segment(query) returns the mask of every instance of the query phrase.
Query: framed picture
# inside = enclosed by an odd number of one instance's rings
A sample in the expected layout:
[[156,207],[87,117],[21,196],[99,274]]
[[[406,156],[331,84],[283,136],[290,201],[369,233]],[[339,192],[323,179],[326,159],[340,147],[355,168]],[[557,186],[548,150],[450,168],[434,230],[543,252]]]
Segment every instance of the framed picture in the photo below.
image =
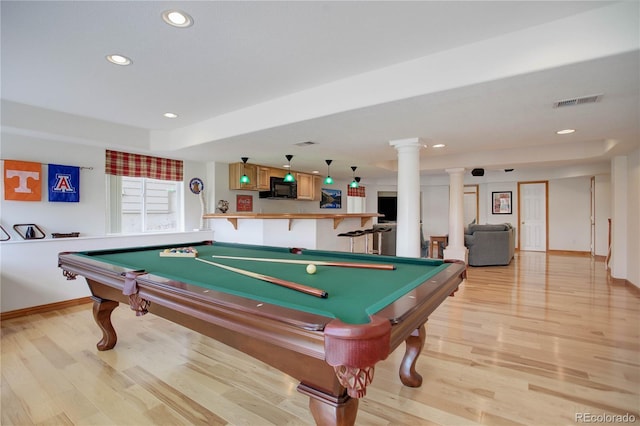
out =
[[341,190],[337,190],[322,188],[322,192],[320,204],[320,208],[328,208],[341,209],[341,196],[342,192]]
[[512,214],[512,191],[505,191],[503,192],[492,192],[492,214]]
[[252,212],[253,210],[253,196],[249,195],[237,195],[236,198],[237,203],[236,204],[236,211],[239,212]]

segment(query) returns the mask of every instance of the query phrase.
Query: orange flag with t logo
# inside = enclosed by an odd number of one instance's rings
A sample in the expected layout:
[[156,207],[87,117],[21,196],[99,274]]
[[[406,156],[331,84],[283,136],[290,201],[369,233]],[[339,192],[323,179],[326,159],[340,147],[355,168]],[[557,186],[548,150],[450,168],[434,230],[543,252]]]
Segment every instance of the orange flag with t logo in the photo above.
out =
[[4,160],[4,178],[5,200],[28,201],[41,201],[42,183],[41,179],[42,175],[42,167],[41,163],[10,160]]

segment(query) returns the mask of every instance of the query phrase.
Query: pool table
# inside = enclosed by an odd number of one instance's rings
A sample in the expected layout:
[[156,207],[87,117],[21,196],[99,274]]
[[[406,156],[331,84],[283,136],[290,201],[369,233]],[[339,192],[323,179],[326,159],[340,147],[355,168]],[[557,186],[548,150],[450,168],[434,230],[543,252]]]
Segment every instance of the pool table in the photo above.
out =
[[[401,383],[414,387],[421,386],[422,378],[415,370],[416,360],[425,342],[425,324],[429,316],[446,298],[454,293],[465,277],[465,263],[428,259],[420,259],[203,241],[185,244],[197,250],[197,258],[161,256],[172,245],[82,252],[59,253],[59,265],[68,279],[84,276],[94,299],[93,316],[103,335],[97,346],[99,350],[110,350],[116,345],[117,335],[111,323],[111,313],[120,302],[129,304],[138,316],[150,312],[218,340],[276,368],[300,381],[298,390],[310,397],[310,409],[316,424],[355,424],[359,398],[365,395],[367,385],[372,382],[375,363],[384,359],[402,343],[406,341],[406,350],[399,372]],[[323,291],[327,297],[319,297],[214,265],[208,261]],[[324,266],[323,262],[347,262],[360,267]],[[317,264],[315,274],[306,273],[306,264]],[[388,270],[368,269],[379,265],[390,266]],[[214,256],[230,256],[238,259],[220,258]],[[278,263],[292,260],[302,263]]]

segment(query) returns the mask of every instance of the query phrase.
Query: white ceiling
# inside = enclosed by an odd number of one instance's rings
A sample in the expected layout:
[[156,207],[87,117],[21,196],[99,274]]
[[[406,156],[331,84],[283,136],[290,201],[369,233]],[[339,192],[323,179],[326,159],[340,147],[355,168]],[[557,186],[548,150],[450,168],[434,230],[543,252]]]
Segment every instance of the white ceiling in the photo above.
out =
[[[300,2],[12,1],[1,1],[1,93],[3,101],[3,130],[44,132],[35,124],[7,122],[12,108],[35,107],[81,119],[95,119],[107,122],[101,131],[119,136],[97,135],[90,143],[200,161],[234,162],[247,155],[255,163],[281,166],[286,154],[294,154],[293,167],[303,171],[325,170],[324,159],[333,159],[332,175],[350,177],[352,164],[364,178],[394,176],[396,152],[389,144],[390,140],[419,137],[427,147],[420,152],[423,173],[440,173],[448,167],[521,168],[549,164],[596,163],[638,148],[640,141],[639,2],[560,1],[378,2]],[[161,13],[175,7],[192,15],[195,25],[185,29],[172,28],[161,20]],[[554,101],[602,93],[598,103],[553,109]],[[133,59],[133,64],[124,68],[106,62],[106,54],[120,53]],[[557,136],[556,129],[576,128],[574,135]],[[180,115],[171,121],[161,115],[169,110]],[[310,140],[317,144],[303,147],[294,144]],[[443,150],[429,147],[435,143],[447,144]]]

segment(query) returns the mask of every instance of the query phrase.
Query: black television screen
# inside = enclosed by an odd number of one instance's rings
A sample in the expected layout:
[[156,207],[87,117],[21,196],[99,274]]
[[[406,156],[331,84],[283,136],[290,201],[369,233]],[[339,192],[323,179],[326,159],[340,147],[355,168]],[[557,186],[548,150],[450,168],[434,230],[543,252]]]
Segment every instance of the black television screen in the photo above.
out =
[[396,222],[397,218],[397,197],[383,196],[378,197],[378,213],[385,215],[383,218],[379,218],[378,222],[382,223],[387,222]]

